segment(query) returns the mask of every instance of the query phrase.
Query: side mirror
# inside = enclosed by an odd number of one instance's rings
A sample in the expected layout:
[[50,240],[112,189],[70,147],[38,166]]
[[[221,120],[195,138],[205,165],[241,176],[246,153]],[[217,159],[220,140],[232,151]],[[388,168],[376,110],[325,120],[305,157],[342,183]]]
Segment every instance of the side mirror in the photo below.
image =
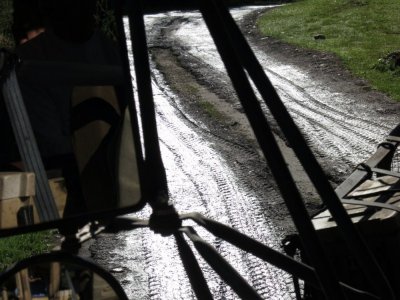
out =
[[92,300],[96,299],[123,300],[128,299],[122,288],[115,278],[109,273],[100,267],[82,258],[65,253],[55,252],[54,253],[44,254],[32,257],[19,262],[5,272],[0,275],[0,289],[1,299],[69,299]]
[[[88,41],[73,45],[73,50],[63,42],[51,31],[46,31],[31,41],[17,48],[19,58],[0,49],[0,99],[0,126],[0,138],[3,129],[2,122],[12,127],[18,148],[11,146],[13,154],[18,153],[22,156],[5,161],[22,168],[22,172],[0,173],[0,237],[50,228],[66,228],[74,230],[90,222],[138,211],[148,202],[154,209],[169,209],[167,179],[162,161],[158,138],[156,119],[149,68],[149,61],[144,28],[138,15],[133,16],[128,12],[140,10],[130,8],[130,2],[116,1],[114,9],[117,32],[116,44],[96,30]],[[137,42],[128,47],[126,38],[127,30],[124,19],[127,12],[130,19],[129,31]],[[134,99],[132,80],[133,68],[136,74],[136,83],[138,99]],[[10,147],[12,134],[4,138],[4,147]],[[4,156],[0,155],[0,170],[11,170],[4,168]],[[7,109],[10,122],[1,113]],[[62,232],[67,236],[73,232]]]
[[[25,61],[10,73],[1,86],[2,92],[24,168],[23,172],[0,172],[0,233],[5,235],[27,231],[37,228],[57,227],[62,219],[79,220],[79,226],[88,221],[123,214],[141,209],[146,204],[142,185],[143,179],[141,168],[143,161],[139,133],[139,127],[133,101],[130,97],[130,79],[124,80],[123,66],[58,62],[54,61]],[[48,140],[46,134],[52,131],[51,126],[65,122],[71,131]],[[67,154],[54,154],[59,146],[46,143],[57,139],[68,142]],[[52,111],[46,110],[47,102],[64,101],[64,108],[71,106],[71,112],[62,111],[62,107]],[[37,101],[49,93],[51,97],[46,98],[42,111]],[[40,122],[45,122],[47,127],[40,127]],[[48,123],[46,118],[55,118]],[[69,120],[63,120],[63,113]]]

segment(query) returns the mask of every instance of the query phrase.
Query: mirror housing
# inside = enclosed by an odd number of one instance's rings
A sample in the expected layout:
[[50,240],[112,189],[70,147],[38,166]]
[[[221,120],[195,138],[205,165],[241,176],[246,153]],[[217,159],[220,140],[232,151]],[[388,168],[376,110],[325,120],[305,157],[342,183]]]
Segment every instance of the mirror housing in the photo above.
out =
[[[146,202],[142,188],[143,177],[142,173],[143,165],[137,117],[132,100],[125,96],[131,88],[130,78],[125,80],[122,67],[118,65],[106,65],[58,62],[54,61],[28,61],[20,62],[15,72],[19,78],[12,81],[12,76],[3,76],[4,81],[2,88],[5,101],[8,106],[12,106],[19,101],[20,106],[16,107],[7,107],[12,121],[14,133],[21,141],[18,145],[25,171],[19,172],[0,172],[0,236],[70,225],[78,222],[80,227],[88,222],[136,211],[142,208]],[[26,129],[32,128],[29,121],[28,110],[24,111],[24,99],[18,96],[20,79],[25,85],[37,87],[71,86],[71,123],[72,129],[71,136],[73,153],[66,161],[64,155],[60,157],[59,170],[44,169],[45,158],[37,151],[35,135]],[[49,201],[55,213],[49,219],[41,210],[49,208]],[[43,201],[38,194],[47,186],[50,196]],[[24,123],[23,128],[15,128],[16,124]],[[19,144],[29,144],[25,149]],[[36,167],[42,165],[42,170]],[[53,166],[55,160],[52,156]]]

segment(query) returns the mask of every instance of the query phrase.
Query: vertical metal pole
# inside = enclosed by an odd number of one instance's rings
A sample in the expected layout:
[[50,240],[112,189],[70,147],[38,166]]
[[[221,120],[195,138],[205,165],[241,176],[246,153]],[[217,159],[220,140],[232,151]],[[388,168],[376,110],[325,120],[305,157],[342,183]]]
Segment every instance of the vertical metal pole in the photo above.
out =
[[158,133],[156,123],[156,118],[152,88],[151,74],[149,62],[148,49],[147,45],[143,11],[140,0],[128,0],[128,12],[131,38],[134,60],[139,100],[143,126],[145,150],[145,166],[152,178],[147,178],[146,182],[152,185],[147,187],[148,191],[151,195],[150,203],[153,207],[165,207],[168,203],[168,192],[166,175],[161,156],[159,145]]
[[115,17],[118,35],[118,42],[124,75],[124,95],[128,103],[127,103],[130,114],[132,132],[133,132],[137,164],[139,171],[141,186],[142,187],[145,182],[146,177],[148,178],[149,176],[142,176],[146,173],[146,169],[144,166],[144,162],[143,157],[142,148],[140,144],[140,134],[138,126],[139,123],[136,109],[135,104],[136,99],[134,98],[130,65],[127,46],[126,44],[127,40],[124,27],[123,18],[123,9],[122,0],[117,0],[114,9],[114,15]]

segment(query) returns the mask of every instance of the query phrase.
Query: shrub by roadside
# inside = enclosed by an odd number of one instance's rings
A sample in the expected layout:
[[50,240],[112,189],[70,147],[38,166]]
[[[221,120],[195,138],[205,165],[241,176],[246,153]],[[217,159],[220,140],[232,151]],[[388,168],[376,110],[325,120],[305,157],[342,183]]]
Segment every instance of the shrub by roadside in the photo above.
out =
[[12,0],[1,0],[0,3],[0,47],[11,48],[13,47],[13,40],[11,34],[11,30],[12,8]]
[[399,50],[391,53],[390,53],[384,57],[379,59],[377,63],[374,67],[376,69],[382,72],[390,72],[394,75],[396,76],[400,76],[400,50]]

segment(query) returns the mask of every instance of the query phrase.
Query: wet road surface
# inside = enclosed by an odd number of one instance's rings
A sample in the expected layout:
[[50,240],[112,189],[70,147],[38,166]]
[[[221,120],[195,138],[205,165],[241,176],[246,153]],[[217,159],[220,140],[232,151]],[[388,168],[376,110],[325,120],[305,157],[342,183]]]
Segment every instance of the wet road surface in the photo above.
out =
[[[244,148],[227,143],[209,132],[206,125],[185,114],[181,99],[170,89],[163,76],[157,69],[153,69],[153,83],[161,148],[169,184],[171,198],[179,213],[196,211],[233,227],[278,250],[280,241],[284,234],[274,221],[276,216],[267,203],[281,202],[279,192],[271,181],[265,182],[263,189],[268,194],[261,195],[244,182],[250,170],[244,166],[232,167],[232,162],[227,160],[224,151],[215,145],[226,143],[235,151],[259,160],[257,153],[249,152]],[[346,95],[310,78],[304,71],[274,60],[260,50],[255,48],[258,57],[293,117],[320,159],[330,159],[336,172],[344,173],[367,157],[398,120],[395,114],[387,116],[375,115],[371,118],[371,109],[358,101],[348,99]],[[101,236],[93,246],[95,260],[99,260],[107,269],[114,270],[114,274],[122,284],[130,299],[195,299],[179,257],[174,238],[158,236],[147,229],[138,229],[133,231]],[[172,12],[167,14],[150,15],[146,18],[150,47],[164,47],[184,57],[185,66],[199,66],[199,80],[231,99],[232,92],[227,85],[229,81],[224,72],[223,67],[200,16],[197,12]],[[216,248],[265,299],[294,299],[290,275],[234,248],[198,228],[197,231]],[[203,261],[199,261],[215,299],[237,299],[236,294],[220,280]],[[245,8],[232,11],[237,21],[256,8]],[[147,206],[137,217],[146,218],[151,214]],[[235,107],[237,100],[230,100]]]
[[[284,103],[297,124],[319,156],[332,160],[339,173],[348,173],[348,166],[352,167],[368,157],[385,135],[399,122],[398,111],[387,112],[362,101],[362,99],[349,96],[345,91],[327,86],[325,82],[316,80],[301,69],[273,59],[256,46],[252,44],[253,50]],[[200,14],[196,13],[188,14],[176,14],[175,16],[171,13],[169,23],[173,24],[173,19],[178,20],[178,24],[163,40],[187,55],[195,67],[199,62],[220,75],[210,76],[213,80],[213,85],[219,87],[230,81],[225,75],[222,63],[218,56]],[[239,21],[255,7],[232,10],[235,19]],[[214,81],[219,78],[219,85]]]

